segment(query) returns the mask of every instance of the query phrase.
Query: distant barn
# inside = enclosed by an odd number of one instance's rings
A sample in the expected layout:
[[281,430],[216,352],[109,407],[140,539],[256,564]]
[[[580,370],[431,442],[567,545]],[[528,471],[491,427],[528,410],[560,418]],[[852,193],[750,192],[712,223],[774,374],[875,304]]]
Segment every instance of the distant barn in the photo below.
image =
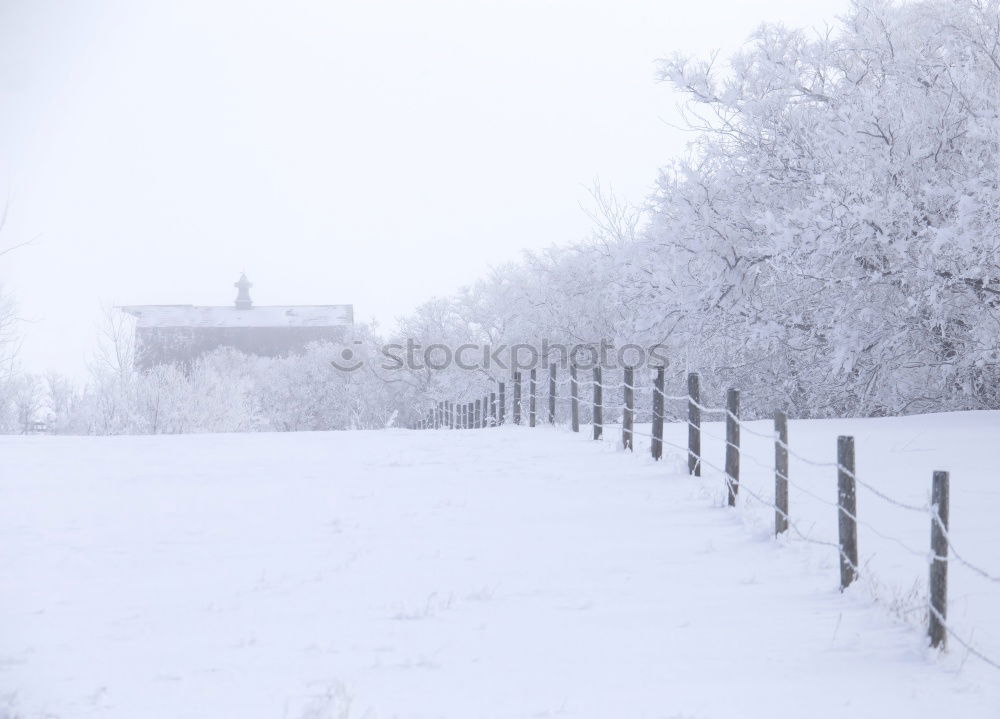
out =
[[248,354],[271,357],[284,355],[301,350],[309,343],[319,341],[341,342],[353,322],[353,305],[253,306],[249,293],[251,285],[244,273],[234,285],[239,290],[234,306],[148,305],[123,306],[122,310],[136,318],[136,363],[141,369],[171,363],[188,364],[198,357],[217,348],[230,347]]

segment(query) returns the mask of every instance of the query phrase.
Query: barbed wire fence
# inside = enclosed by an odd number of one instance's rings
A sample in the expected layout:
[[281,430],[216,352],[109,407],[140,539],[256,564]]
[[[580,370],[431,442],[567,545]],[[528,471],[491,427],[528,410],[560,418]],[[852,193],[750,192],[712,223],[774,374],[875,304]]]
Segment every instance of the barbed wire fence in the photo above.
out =
[[[436,401],[431,408],[415,408],[420,419],[409,426],[413,429],[483,429],[509,424],[532,427],[567,423],[571,432],[580,432],[589,424],[593,440],[603,440],[606,428],[620,428],[622,449],[634,453],[636,436],[648,439],[652,459],[661,460],[667,447],[687,457],[688,474],[701,477],[706,469],[722,480],[727,506],[735,507],[741,495],[774,512],[773,534],[777,537],[789,533],[802,542],[835,549],[839,560],[841,591],[860,578],[858,526],[928,563],[928,591],[925,600],[929,646],[944,650],[949,637],[990,667],[1000,670],[1000,660],[988,655],[949,625],[947,620],[948,568],[953,561],[988,583],[1000,584],[1000,575],[971,562],[955,546],[949,532],[949,472],[938,470],[932,473],[930,501],[922,506],[894,498],[857,474],[853,436],[837,436],[836,462],[813,459],[791,449],[788,438],[788,419],[783,411],[774,412],[772,433],[761,432],[740,418],[740,391],[728,389],[724,408],[707,405],[701,399],[701,376],[697,373],[687,373],[685,394],[667,393],[665,367],[653,367],[651,384],[638,384],[634,367],[623,368],[621,381],[607,379],[601,366],[585,371],[571,364],[565,377],[559,377],[557,364],[550,364],[542,381],[534,367],[528,373],[514,372],[510,382],[498,382],[496,389],[473,399]],[[922,550],[858,517],[857,487],[899,510],[926,515],[930,530],[929,550]],[[789,507],[789,487],[837,513],[837,542],[817,538],[794,519]],[[837,478],[837,502],[829,500],[789,477],[789,457],[817,469],[835,470]],[[774,474],[773,496],[766,496],[740,481],[741,463],[745,461]],[[774,442],[774,453],[770,461],[759,459],[741,446],[741,432]],[[723,443],[726,458],[722,467],[706,459],[702,450],[703,438]],[[687,425],[687,446],[665,439],[663,426],[671,420]],[[719,418],[725,422],[725,437],[706,430],[705,418]],[[650,424],[650,433],[637,429],[636,424]]]

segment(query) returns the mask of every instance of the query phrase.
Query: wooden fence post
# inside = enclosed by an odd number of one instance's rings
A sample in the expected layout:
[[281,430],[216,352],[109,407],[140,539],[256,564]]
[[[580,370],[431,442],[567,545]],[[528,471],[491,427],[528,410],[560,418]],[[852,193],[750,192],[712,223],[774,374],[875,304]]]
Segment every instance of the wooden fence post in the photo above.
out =
[[474,408],[474,428],[482,428],[482,400],[476,398]]
[[727,393],[726,440],[726,457],[725,464],[729,506],[735,506],[739,488],[740,458],[739,391],[735,389],[729,389]]
[[659,365],[656,369],[653,392],[652,437],[650,446],[652,458],[659,461],[662,457],[662,442],[664,425],[665,391],[665,367]]
[[505,383],[500,381],[498,391],[498,403],[497,407],[498,415],[498,425],[503,425],[505,422],[506,400],[505,391]]
[[837,444],[838,479],[838,519],[841,585],[842,592],[858,577],[858,553],[856,517],[857,517],[854,438],[850,436],[839,436]]
[[623,372],[624,386],[623,398],[624,400],[624,409],[622,421],[622,433],[623,449],[633,451],[634,409],[634,367],[625,367]]
[[519,425],[521,421],[521,373],[517,371],[514,375],[514,394],[512,406],[513,421],[515,425]]
[[537,391],[536,376],[536,368],[530,369],[529,382],[529,427],[536,427],[536,395]]
[[603,401],[602,372],[601,367],[596,366],[593,371],[594,384],[593,391],[593,412],[592,416],[593,432],[593,439],[597,440],[601,439],[603,431]]
[[579,432],[579,397],[577,375],[577,369],[575,364],[570,364],[570,382],[571,404],[571,430],[574,432]]
[[694,476],[701,476],[701,426],[700,385],[700,376],[696,373],[689,373],[687,379],[689,400],[688,407],[688,459],[689,473]]
[[483,395],[482,404],[482,419],[481,428],[486,428],[490,426],[489,412],[490,404],[489,394]]
[[557,367],[555,363],[551,363],[549,369],[549,386],[548,409],[548,423],[554,425],[556,416],[556,403],[557,381]]
[[931,540],[932,560],[930,566],[930,603],[928,632],[931,646],[936,648],[945,646],[947,635],[946,621],[947,613],[947,578],[949,543],[948,538],[949,514],[949,472],[935,471],[933,475],[931,505],[932,514],[931,525]]
[[496,393],[491,391],[489,394],[490,420],[490,426],[493,427],[497,426],[497,400]]
[[775,450],[775,536],[787,531],[789,525],[788,480],[788,444],[787,415],[781,411],[776,411],[774,416]]

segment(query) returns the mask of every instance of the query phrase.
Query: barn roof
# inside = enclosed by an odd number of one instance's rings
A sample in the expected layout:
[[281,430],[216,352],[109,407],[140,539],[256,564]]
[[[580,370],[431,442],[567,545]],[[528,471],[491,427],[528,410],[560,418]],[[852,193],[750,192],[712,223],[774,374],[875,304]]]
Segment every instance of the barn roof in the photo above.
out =
[[137,318],[137,327],[333,327],[353,324],[353,305],[256,306],[250,309],[224,306],[163,305],[120,306],[123,311]]

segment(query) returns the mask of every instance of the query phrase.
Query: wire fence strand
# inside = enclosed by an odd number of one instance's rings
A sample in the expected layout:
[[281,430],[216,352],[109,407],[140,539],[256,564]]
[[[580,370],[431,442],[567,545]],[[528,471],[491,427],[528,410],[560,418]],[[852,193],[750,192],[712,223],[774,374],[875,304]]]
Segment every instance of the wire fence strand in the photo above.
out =
[[[943,534],[947,543],[948,556],[936,556],[933,551],[916,548],[849,511],[840,503],[822,496],[799,481],[782,476],[788,487],[825,506],[832,507],[875,536],[928,563],[935,561],[953,562],[989,582],[1000,584],[1000,576],[970,561],[956,548],[949,532],[930,504],[916,504],[895,498],[858,475],[857,471],[834,461],[817,460],[794,450],[773,431],[762,431],[748,424],[762,420],[744,420],[724,407],[713,407],[686,395],[672,395],[652,384],[607,381],[595,382],[590,376],[556,377],[554,386],[563,390],[551,393],[550,376],[544,375],[537,380],[540,391],[533,396],[541,400],[550,399],[560,408],[575,401],[581,413],[591,415],[587,423],[593,424],[593,412],[599,410],[604,414],[601,426],[622,426],[632,439],[641,438],[659,442],[662,448],[673,450],[695,459],[697,466],[724,479],[726,488],[747,500],[756,502],[781,516],[794,536],[800,541],[837,550],[840,559],[857,573],[858,569],[839,543],[815,538],[777,504],[774,497],[764,496],[746,482],[733,479],[726,470],[687,447],[634,426],[626,431],[622,423],[624,411],[632,409],[634,418],[641,414],[641,399],[659,401],[660,417],[666,422],[674,416],[679,424],[698,430],[701,437],[721,442],[724,448],[737,448],[741,460],[769,472],[775,471],[773,459],[763,460],[725,437],[705,428],[704,423],[690,421],[685,411],[672,412],[670,403],[681,403],[685,409],[694,408],[702,413],[733,421],[742,433],[771,442],[793,459],[809,467],[836,471],[853,479],[856,484],[879,499],[897,508],[929,515]],[[449,409],[447,400],[436,400],[432,408],[413,406],[415,416],[420,417],[415,426],[448,428],[457,425],[458,413],[456,404]],[[969,653],[994,668],[1000,669],[1000,664],[954,630],[929,602],[926,606],[953,639]],[[612,397],[622,390],[632,391],[634,399],[632,406]],[[521,395],[521,421],[525,425],[529,398]],[[594,403],[590,395],[597,387],[602,392],[602,402]],[[536,416],[547,417],[547,408],[543,405]],[[575,384],[575,397],[563,388]],[[492,426],[484,411],[484,426]]]

